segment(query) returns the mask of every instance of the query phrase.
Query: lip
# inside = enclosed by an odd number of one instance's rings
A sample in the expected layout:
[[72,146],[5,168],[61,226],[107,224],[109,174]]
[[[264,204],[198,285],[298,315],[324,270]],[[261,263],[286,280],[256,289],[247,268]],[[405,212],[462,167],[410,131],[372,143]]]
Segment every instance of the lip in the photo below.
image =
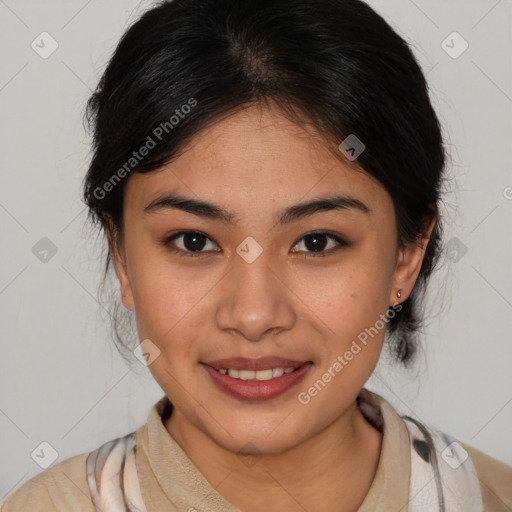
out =
[[252,370],[254,371],[272,368],[286,368],[293,367],[297,368],[309,361],[302,360],[301,361],[284,358],[276,356],[266,356],[258,358],[232,357],[233,358],[220,359],[203,363],[218,370],[222,368],[228,369],[247,370]]
[[[201,365],[209,375],[215,385],[218,389],[231,396],[241,400],[263,401],[274,398],[284,393],[300,382],[309,371],[313,365],[312,361],[302,362],[300,367],[294,371],[272,379],[264,381],[249,380],[247,381],[230,377],[228,374],[222,374],[209,364],[201,363]],[[268,366],[264,360],[265,368],[270,368],[281,367],[281,363],[276,366]],[[281,362],[285,361],[289,363],[290,360],[281,359]],[[254,369],[245,367],[240,369]],[[244,359],[246,363],[251,360]],[[290,363],[288,367],[295,366]],[[233,361],[230,359],[221,361],[229,361]],[[234,368],[228,365],[227,368]],[[224,365],[219,367],[226,368]],[[264,359],[260,360],[255,360],[259,362]],[[255,363],[254,359],[251,363]]]

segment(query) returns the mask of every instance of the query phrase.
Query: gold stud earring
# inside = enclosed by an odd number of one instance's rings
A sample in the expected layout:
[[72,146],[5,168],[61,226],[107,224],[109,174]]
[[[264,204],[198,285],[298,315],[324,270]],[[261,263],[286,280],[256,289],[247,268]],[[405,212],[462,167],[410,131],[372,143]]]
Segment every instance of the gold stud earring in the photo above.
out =
[[397,297],[400,298],[401,298],[401,290],[400,288],[397,292]]

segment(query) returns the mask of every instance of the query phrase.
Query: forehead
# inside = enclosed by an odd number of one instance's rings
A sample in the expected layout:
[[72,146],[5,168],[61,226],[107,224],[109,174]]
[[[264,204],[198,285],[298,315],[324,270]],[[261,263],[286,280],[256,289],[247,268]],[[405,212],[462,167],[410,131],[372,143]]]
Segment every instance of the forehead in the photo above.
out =
[[203,130],[194,136],[175,160],[159,169],[145,174],[135,173],[129,178],[125,192],[125,205],[142,209],[156,196],[167,191],[179,192],[184,195],[231,206],[244,212],[251,203],[255,208],[265,205],[272,207],[273,203],[286,204],[328,193],[338,192],[346,195],[364,197],[373,202],[391,200],[382,186],[358,167],[356,163],[334,156],[328,142],[312,128],[299,126],[287,118],[277,109],[254,106],[230,116]]

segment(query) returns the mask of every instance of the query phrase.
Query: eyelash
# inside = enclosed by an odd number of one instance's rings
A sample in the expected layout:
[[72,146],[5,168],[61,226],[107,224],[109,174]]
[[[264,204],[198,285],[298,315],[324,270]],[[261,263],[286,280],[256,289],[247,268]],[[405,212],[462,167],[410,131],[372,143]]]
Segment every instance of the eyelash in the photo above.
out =
[[[313,231],[308,233],[307,233],[294,243],[294,247],[305,238],[316,235],[327,235],[327,237],[337,242],[338,246],[330,249],[317,252],[307,251],[298,251],[305,253],[304,258],[313,257],[324,257],[327,255],[337,251],[344,247],[350,245],[338,235],[327,231]],[[174,240],[186,234],[194,234],[202,236],[213,242],[213,240],[207,235],[199,231],[191,230],[181,231],[165,238],[161,241],[163,245],[171,251],[185,257],[200,257],[209,253],[208,252],[196,251],[187,251],[175,247],[172,243]]]

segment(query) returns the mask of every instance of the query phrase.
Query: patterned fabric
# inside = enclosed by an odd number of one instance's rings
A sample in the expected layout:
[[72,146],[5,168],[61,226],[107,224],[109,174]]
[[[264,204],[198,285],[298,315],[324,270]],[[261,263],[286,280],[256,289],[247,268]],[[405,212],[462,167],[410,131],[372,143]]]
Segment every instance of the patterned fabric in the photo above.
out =
[[[411,460],[411,478],[410,482],[408,512],[482,512],[483,508],[479,482],[473,463],[464,448],[453,438],[439,431],[427,427],[407,416],[401,416],[409,434]],[[148,512],[141,495],[135,460],[136,446],[135,431],[125,436],[108,442],[89,454],[87,461],[87,479],[91,496],[96,512]],[[370,404],[358,400],[358,404],[365,417],[378,428],[382,430],[383,422],[381,412]]]
[[408,512],[436,511],[443,512],[482,512],[483,505],[479,482],[475,468],[469,456],[460,443],[447,434],[431,428],[427,429],[424,425],[407,416],[402,416],[408,430],[411,444],[411,475]]
[[125,436],[108,442],[89,454],[86,464],[87,480],[93,504],[97,512],[147,512],[141,494],[135,461],[136,445],[135,431]]

